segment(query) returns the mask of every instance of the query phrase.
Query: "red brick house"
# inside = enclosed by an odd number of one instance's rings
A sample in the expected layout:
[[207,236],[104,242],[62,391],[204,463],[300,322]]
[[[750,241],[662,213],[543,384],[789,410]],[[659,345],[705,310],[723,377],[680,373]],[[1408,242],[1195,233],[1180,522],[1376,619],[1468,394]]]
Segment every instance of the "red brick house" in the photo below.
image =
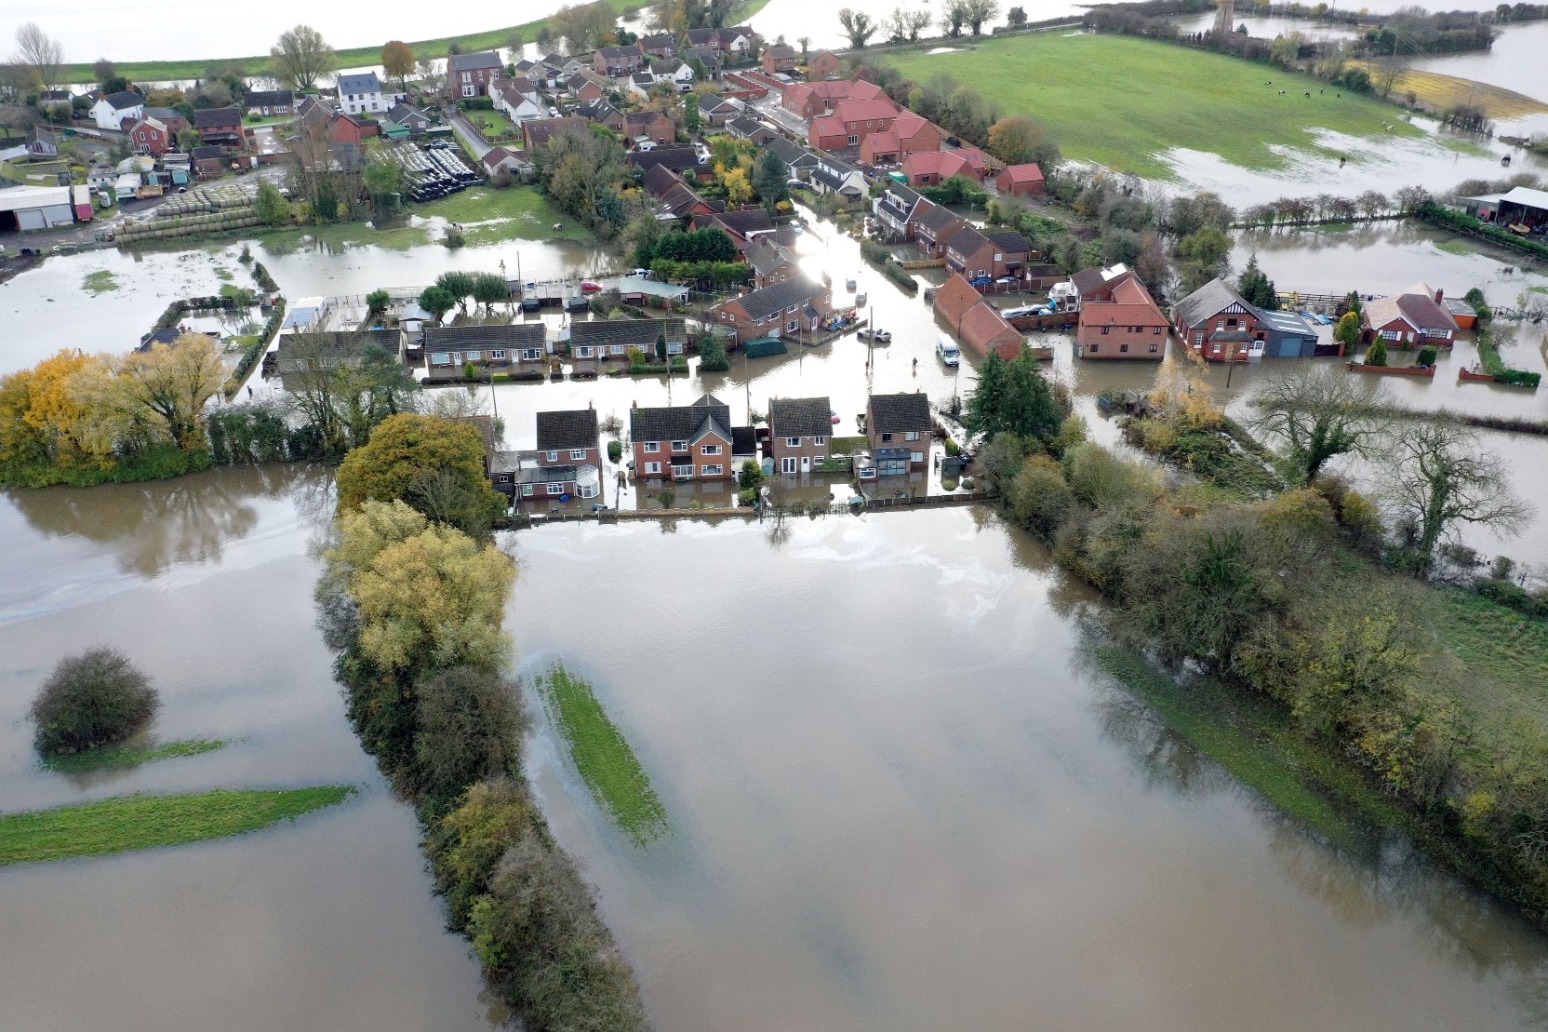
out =
[[936,318],[955,333],[969,310],[982,301],[982,297],[965,278],[959,275],[950,275],[945,284],[934,293],[933,308]]
[[982,154],[973,147],[947,151],[923,151],[914,153],[903,159],[902,170],[908,185],[915,188],[939,185],[949,179],[961,176],[981,183],[985,166]]
[[900,111],[890,99],[880,97],[875,99],[862,101],[851,98],[839,102],[831,114],[813,118],[808,131],[808,141],[811,146],[823,150],[834,150],[859,146],[862,138],[872,133],[890,131]]
[[676,127],[670,118],[658,111],[639,111],[627,113],[624,117],[624,126],[623,131],[626,141],[631,142],[643,137],[658,146],[670,145],[676,141]]
[[147,116],[133,125],[129,132],[129,139],[136,152],[158,157],[177,148],[174,133],[159,119]]
[[1122,279],[1111,289],[1110,300],[1088,300],[1081,306],[1076,337],[1078,356],[1087,359],[1135,359],[1161,361],[1165,355],[1170,323],[1141,282],[1131,275]]
[[833,112],[839,103],[846,100],[868,101],[885,98],[884,90],[874,84],[862,81],[837,80],[791,84],[782,93],[781,106],[804,119],[810,119]]
[[544,325],[539,322],[526,323],[450,326],[427,326],[424,330],[424,347],[427,357],[427,373],[431,379],[462,379],[469,364],[474,367],[476,377],[501,373],[540,373],[546,371],[548,355]]
[[524,150],[531,152],[545,145],[552,136],[564,132],[572,132],[589,133],[589,122],[583,118],[571,116],[557,118],[537,119],[523,122],[521,127],[524,139]]
[[738,211],[716,212],[706,215],[698,215],[693,218],[694,229],[718,228],[730,236],[737,249],[745,257],[753,241],[761,236],[774,234],[776,228],[771,217],[761,207]]
[[860,159],[870,164],[897,164],[914,153],[939,151],[944,134],[932,123],[913,112],[904,110],[895,118],[889,131],[868,134],[860,142]]
[[836,77],[842,72],[842,61],[831,52],[824,51],[810,57],[807,64],[807,79],[813,81],[819,81]]
[[635,43],[646,56],[664,59],[674,57],[677,50],[677,43],[671,32],[640,37]]
[[904,475],[926,469],[933,428],[933,420],[926,395],[917,392],[870,396],[866,411],[866,431],[877,476]]
[[831,289],[802,276],[796,276],[722,303],[714,308],[715,320],[736,333],[741,341],[764,337],[776,337],[814,332],[819,328],[822,318],[832,310]]
[[1031,196],[1042,195],[1045,191],[1045,183],[1042,171],[1038,165],[1034,163],[1007,166],[995,179],[996,188],[1002,193],[1011,196]]
[[1368,343],[1378,336],[1389,344],[1403,348],[1417,348],[1429,345],[1450,348],[1455,342],[1458,324],[1445,305],[1444,293],[1421,282],[1408,287],[1404,292],[1394,297],[1377,298],[1365,303],[1362,312],[1362,343]]
[[965,348],[971,351],[980,359],[986,358],[991,351],[998,353],[1002,359],[1011,360],[1021,353],[1026,340],[1021,332],[1012,327],[988,301],[981,300],[962,317],[957,336]]
[[1257,311],[1223,280],[1217,277],[1174,306],[1173,323],[1178,338],[1186,346],[1211,361],[1245,361],[1249,357],[1255,336],[1262,333]]
[[947,269],[961,274],[970,280],[991,279],[1019,275],[1029,259],[1030,245],[1018,233],[1008,232],[986,234],[965,222],[945,240],[945,260]]
[[798,53],[787,45],[776,44],[768,47],[762,53],[762,65],[764,73],[770,76],[781,74],[791,74],[795,72],[799,63]]
[[680,219],[711,214],[714,210],[707,201],[666,165],[657,164],[650,167],[643,176],[642,182],[643,188],[675,217]]
[[949,210],[922,198],[915,207],[912,222],[915,240],[931,257],[944,257],[946,240],[966,223]]
[[800,271],[796,256],[787,248],[778,243],[774,235],[761,235],[754,239],[745,253],[744,258],[754,271],[754,289],[762,289],[784,281],[798,275]]
[[550,466],[562,464],[577,466],[590,465],[598,469],[602,468],[597,414],[594,408],[572,410],[545,411],[536,413],[537,447],[539,462]]
[[469,98],[487,95],[490,82],[504,76],[504,64],[496,50],[452,55],[447,58],[446,93],[453,97]]
[[809,473],[831,455],[832,408],[828,397],[808,398],[776,398],[771,400],[769,415],[770,439],[770,455],[774,462],[776,471],[784,474]]
[[732,454],[734,441],[729,408],[710,395],[703,395],[690,406],[630,409],[629,427],[635,478],[640,479],[664,479],[674,481],[727,481],[735,476]]
[[242,124],[242,109],[235,107],[195,110],[193,128],[198,131],[203,144],[216,145],[235,150],[244,150],[247,144]]
[[647,59],[645,54],[637,45],[600,47],[593,56],[593,63],[596,72],[611,77],[631,74],[642,69]]

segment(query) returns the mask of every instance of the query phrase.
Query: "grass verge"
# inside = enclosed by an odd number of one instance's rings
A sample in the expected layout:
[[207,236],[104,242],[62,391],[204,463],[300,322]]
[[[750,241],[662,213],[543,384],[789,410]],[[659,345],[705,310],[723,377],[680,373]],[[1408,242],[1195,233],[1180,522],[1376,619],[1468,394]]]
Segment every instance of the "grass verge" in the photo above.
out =
[[[117,65],[117,73],[136,82],[204,78],[211,68],[233,70],[244,76],[264,74],[270,65],[268,55],[229,59],[201,58],[165,61],[124,62]],[[465,52],[502,48],[512,33],[520,33],[525,41],[534,42],[540,30],[549,24],[549,19],[545,18],[521,24],[457,36],[410,42],[416,57],[445,57],[454,41]],[[339,66],[345,69],[380,65],[382,43],[369,46],[336,50]],[[97,81],[90,63],[65,65],[60,80],[65,83],[93,83]],[[622,16],[648,7],[649,0],[607,0]]]
[[623,734],[609,718],[586,681],[571,674],[561,665],[539,676],[536,685],[554,721],[570,746],[571,757],[600,805],[636,844],[644,844],[666,832],[666,812]]
[[44,762],[44,768],[55,772],[75,774],[109,770],[129,769],[160,760],[198,755],[222,749],[227,743],[222,740],[188,739],[155,745],[136,747],[108,747],[71,755],[54,757]]
[[171,846],[247,833],[338,803],[354,792],[351,786],[320,786],[290,790],[217,790],[195,795],[134,795],[48,810],[0,815],[0,865],[114,854],[125,851]]
[[[1036,34],[981,42],[969,50],[944,54],[900,53],[882,59],[921,83],[943,73],[967,85],[994,83],[993,98],[1007,114],[1029,113],[1041,121],[1068,157],[1094,161],[1147,177],[1169,179],[1174,173],[1161,156],[1174,147],[1213,153],[1249,170],[1282,168],[1290,159],[1271,148],[1288,147],[1334,154],[1318,146],[1313,132],[1324,129],[1359,137],[1422,136],[1422,131],[1396,118],[1394,106],[1332,89],[1319,80],[1214,53],[1140,38],[1103,35]],[[1358,150],[1347,155],[1352,162],[1361,160]]]

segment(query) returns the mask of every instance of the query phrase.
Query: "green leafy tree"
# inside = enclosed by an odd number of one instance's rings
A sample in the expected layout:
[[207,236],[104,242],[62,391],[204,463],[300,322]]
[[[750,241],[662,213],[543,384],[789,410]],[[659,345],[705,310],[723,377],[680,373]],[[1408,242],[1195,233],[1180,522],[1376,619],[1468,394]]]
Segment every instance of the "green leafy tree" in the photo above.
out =
[[274,184],[266,180],[260,179],[255,200],[255,211],[263,225],[278,226],[287,224],[291,217],[291,208],[288,201]]
[[880,28],[865,11],[856,11],[847,7],[839,10],[838,15],[843,31],[848,38],[853,49],[862,50]]
[[1388,351],[1386,343],[1381,337],[1377,336],[1372,341],[1367,353],[1364,364],[1383,368],[1388,362]]
[[1245,301],[1253,305],[1271,311],[1277,311],[1279,307],[1278,295],[1273,283],[1259,267],[1255,252],[1251,257],[1238,282],[1238,289]]
[[391,295],[387,290],[379,288],[370,292],[366,296],[366,302],[369,316],[378,316],[385,312],[391,304]]
[[492,312],[494,305],[510,302],[510,287],[500,275],[493,273],[478,273],[473,276],[471,295],[476,303],[484,305],[486,312]]
[[663,362],[667,361],[667,349],[668,345],[664,334],[659,334],[655,346],[655,353],[658,361]]
[[766,151],[756,168],[754,185],[766,209],[772,214],[780,201],[788,199],[788,190],[786,186],[788,179],[788,166],[774,151]]
[[1358,346],[1360,342],[1362,327],[1361,315],[1355,311],[1348,311],[1339,319],[1334,331],[1334,339],[1342,345],[1344,354],[1351,355]]
[[338,69],[338,56],[316,29],[305,25],[298,25],[281,35],[270,51],[271,67],[275,77],[293,89],[299,91],[312,90],[319,80]]
[[36,725],[35,746],[45,758],[76,753],[124,739],[145,726],[154,713],[158,699],[147,678],[121,654],[108,648],[97,648],[61,661],[42,687],[30,710]]
[[699,372],[727,372],[730,366],[729,359],[725,346],[718,337],[711,335],[703,338],[699,347],[700,361]]
[[439,321],[453,308],[457,306],[458,300],[450,291],[438,285],[433,285],[424,289],[419,296],[418,301],[419,307]]
[[336,473],[340,510],[357,509],[368,500],[386,501],[401,500],[427,516],[476,535],[486,533],[490,525],[506,508],[505,498],[489,485],[484,470],[484,442],[474,423],[406,413],[387,418],[374,429],[368,443],[349,452]]
[[1350,377],[1345,371],[1323,367],[1295,371],[1270,380],[1253,400],[1262,413],[1256,422],[1257,429],[1280,444],[1281,451],[1299,483],[1309,483],[1316,479],[1329,461],[1342,454],[1355,454],[1367,459],[1375,458],[1390,432],[1391,422],[1374,414],[1379,391],[1369,385],[1369,378]]
[[1035,360],[1025,352],[1009,362],[1001,360],[997,353],[991,352],[981,368],[978,382],[969,396],[962,423],[970,434],[992,439],[998,434],[1006,432],[1047,444],[1057,435],[1066,412]]
[[436,280],[434,285],[443,289],[452,295],[460,309],[466,314],[466,302],[473,292],[475,280],[472,273],[456,270],[451,270],[441,274]]
[[377,146],[370,149],[363,172],[363,179],[372,199],[373,206],[379,211],[388,207],[402,193],[404,182],[404,168]]

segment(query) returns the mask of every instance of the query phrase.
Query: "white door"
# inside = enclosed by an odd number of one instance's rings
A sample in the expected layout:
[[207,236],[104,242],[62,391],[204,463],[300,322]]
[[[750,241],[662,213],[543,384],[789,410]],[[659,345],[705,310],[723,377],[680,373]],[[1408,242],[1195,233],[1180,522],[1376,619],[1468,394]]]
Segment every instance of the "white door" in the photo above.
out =
[[810,456],[804,455],[801,458],[801,472],[805,473],[810,472],[811,462]]

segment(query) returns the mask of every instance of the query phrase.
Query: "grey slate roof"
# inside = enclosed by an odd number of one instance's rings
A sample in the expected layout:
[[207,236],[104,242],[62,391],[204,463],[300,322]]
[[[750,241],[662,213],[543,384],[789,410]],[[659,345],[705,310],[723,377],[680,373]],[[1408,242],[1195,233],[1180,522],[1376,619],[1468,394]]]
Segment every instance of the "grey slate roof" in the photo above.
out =
[[361,359],[369,348],[374,346],[388,355],[396,356],[400,334],[394,330],[370,330],[366,331],[321,331],[284,334],[280,336],[277,351],[277,364],[282,373],[302,369],[306,363],[315,362],[328,366]]
[[234,107],[200,109],[194,112],[194,128],[202,130],[213,128],[240,127],[242,120],[242,114],[241,109]]
[[816,166],[818,162],[816,156],[798,145],[781,137],[777,136],[768,140],[763,148],[774,153],[792,170],[810,169]]
[[614,320],[575,322],[571,325],[571,350],[577,345],[606,346],[620,345],[640,347],[647,350],[653,347],[660,336],[665,336],[669,344],[684,343],[687,338],[685,321],[681,319],[648,319],[644,320]]
[[635,442],[654,441],[669,442],[677,440],[696,441],[713,431],[729,442],[733,440],[728,406],[721,403],[711,395],[704,395],[690,406],[651,408],[633,408],[630,412],[630,438]]
[[794,265],[797,259],[789,250],[767,236],[760,236],[749,249],[745,258],[759,276],[766,276],[784,265]]
[[967,255],[974,253],[990,242],[976,227],[969,224],[964,224],[948,237],[945,242],[948,247],[960,254]]
[[1238,304],[1250,311],[1250,306],[1239,294],[1222,279],[1216,278],[1198,289],[1176,305],[1176,319],[1181,325],[1196,326],[1234,304]]
[[928,434],[934,427],[927,397],[921,393],[897,393],[899,394],[872,395],[869,401],[870,422],[867,429],[875,433],[897,433],[918,432]]
[[761,208],[755,209],[723,212],[710,216],[697,216],[694,223],[700,228],[720,227],[730,233],[747,238],[752,234],[772,232],[775,228],[772,218]]
[[244,100],[245,105],[249,108],[261,107],[290,106],[294,105],[294,94],[292,90],[283,89],[271,91],[250,91],[246,93]]
[[691,147],[658,147],[647,151],[631,151],[626,156],[626,163],[643,170],[648,170],[658,165],[680,172],[699,167],[698,156]]
[[361,94],[381,92],[383,86],[374,71],[365,73],[345,74],[338,76],[336,85],[339,94]]
[[734,135],[745,137],[751,137],[767,129],[757,119],[746,115],[742,115],[730,120],[727,124],[727,129]]
[[959,217],[946,208],[924,200],[915,210],[915,221],[916,227],[930,230],[938,240],[941,233],[952,228],[955,223],[961,221]]
[[592,408],[573,410],[541,411],[536,414],[537,448],[542,451],[597,448],[598,442],[598,422],[596,410]]
[[756,456],[758,448],[757,443],[756,428],[749,426],[732,428],[733,437],[732,456]]
[[1031,248],[1029,242],[1017,231],[1000,231],[986,234],[987,238],[991,241],[1003,252],[1029,252]]
[[545,329],[542,323],[504,324],[451,326],[429,326],[424,329],[424,346],[433,349],[458,350],[494,348],[500,349],[545,348]]
[[755,320],[760,322],[788,308],[804,304],[823,293],[823,287],[801,275],[742,296],[739,301],[744,310]]
[[130,91],[120,91],[104,98],[113,109],[121,111],[130,109],[144,104],[144,99],[140,94]]
[[503,62],[494,50],[467,54],[453,55],[448,58],[448,74],[453,75],[459,72],[480,69],[496,69],[503,68]]
[[566,483],[575,481],[577,476],[577,467],[570,465],[563,466],[550,466],[526,467],[516,471],[514,481],[518,484],[537,484]]
[[832,407],[828,396],[808,398],[776,398],[771,400],[769,418],[770,433],[776,437],[830,436],[832,432]]

